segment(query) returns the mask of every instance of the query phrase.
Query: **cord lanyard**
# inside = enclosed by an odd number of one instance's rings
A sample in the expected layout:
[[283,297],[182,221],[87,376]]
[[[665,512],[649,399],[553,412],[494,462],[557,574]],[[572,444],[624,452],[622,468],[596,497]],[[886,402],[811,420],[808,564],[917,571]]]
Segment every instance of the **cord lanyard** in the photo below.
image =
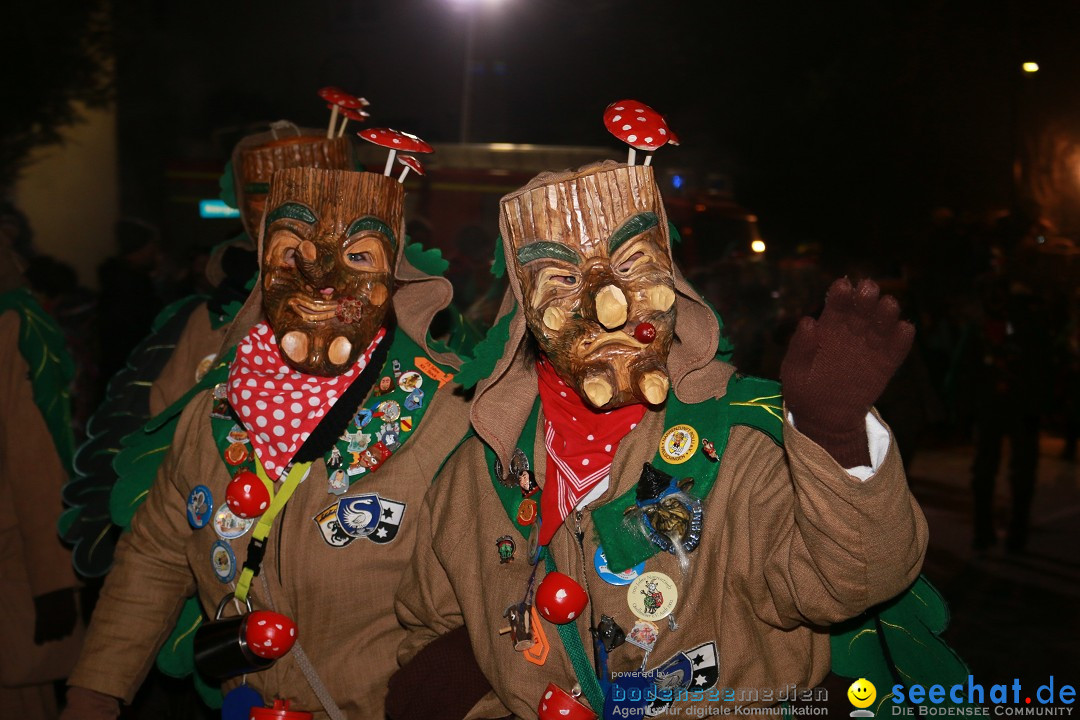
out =
[[308,475],[312,462],[294,464],[290,467],[287,476],[280,489],[274,494],[273,483],[269,478],[260,460],[255,456],[256,472],[259,478],[272,494],[273,498],[269,508],[259,519],[253,531],[244,564],[236,585],[235,598],[242,603],[246,602],[252,579],[258,575],[265,552],[265,543],[276,517],[284,507],[298,486]]

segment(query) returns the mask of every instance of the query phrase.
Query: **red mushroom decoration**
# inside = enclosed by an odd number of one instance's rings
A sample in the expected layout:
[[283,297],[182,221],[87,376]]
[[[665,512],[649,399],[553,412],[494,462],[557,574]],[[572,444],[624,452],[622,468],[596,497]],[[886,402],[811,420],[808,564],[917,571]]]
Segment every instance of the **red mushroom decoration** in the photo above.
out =
[[545,619],[555,624],[565,624],[577,618],[585,608],[588,602],[588,596],[584,589],[572,578],[560,572],[552,572],[547,574],[536,590],[534,604],[541,616]]
[[384,171],[384,175],[389,176],[391,171],[396,154],[400,151],[414,153],[430,153],[434,151],[432,147],[415,135],[387,128],[370,128],[357,133],[359,137],[380,146],[389,148],[390,151]]
[[245,618],[244,639],[253,654],[266,659],[277,659],[287,654],[297,639],[297,628],[295,623],[285,615],[270,611],[254,611]]
[[274,704],[272,708],[259,707],[252,707],[250,710],[249,720],[313,720],[313,713],[289,709],[291,704],[289,700],[275,699]]
[[255,518],[261,516],[266,510],[271,500],[270,492],[255,473],[248,471],[240,471],[226,488],[226,501],[229,508],[236,516],[243,518]]
[[[341,124],[337,133],[337,137],[342,137],[349,120],[362,122],[368,118],[370,114],[364,110],[342,107],[341,110],[343,117]],[[363,98],[358,99],[363,101]]]
[[661,115],[646,105],[635,100],[622,100],[610,104],[606,109],[603,116],[605,127],[616,137],[629,145],[627,165],[634,165],[636,156],[635,149],[644,150],[650,153],[645,164],[649,164],[652,152],[669,141],[669,128]]
[[332,138],[337,127],[337,114],[340,109],[349,109],[354,110],[371,104],[364,98],[355,97],[335,86],[328,86],[319,90],[318,94],[323,100],[327,101],[331,114],[327,132],[327,138]]
[[549,683],[538,704],[537,710],[538,720],[594,720],[598,717],[594,712],[580,703],[576,697],[565,691],[554,683]]
[[398,162],[404,166],[404,167],[398,179],[399,183],[403,183],[405,178],[410,170],[412,170],[422,177],[425,174],[424,167],[416,157],[402,154],[398,156]]

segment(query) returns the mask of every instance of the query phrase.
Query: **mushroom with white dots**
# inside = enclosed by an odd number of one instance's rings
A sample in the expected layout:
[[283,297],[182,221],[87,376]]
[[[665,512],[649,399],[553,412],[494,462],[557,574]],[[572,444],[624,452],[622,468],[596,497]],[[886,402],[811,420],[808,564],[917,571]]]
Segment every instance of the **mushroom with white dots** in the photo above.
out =
[[387,128],[370,128],[356,133],[360,138],[380,146],[388,148],[390,152],[384,170],[384,175],[389,177],[393,166],[394,160],[398,152],[419,153],[430,153],[434,151],[432,147],[415,135]]
[[405,178],[409,172],[411,170],[421,176],[425,175],[424,167],[417,158],[411,155],[402,154],[398,156],[398,162],[404,166],[402,171],[397,181],[403,184]]
[[669,128],[661,115],[647,105],[635,100],[621,100],[610,104],[605,110],[603,118],[605,126],[615,137],[629,145],[627,165],[635,165],[636,150],[643,150],[649,153],[644,164],[649,164],[651,160],[651,153],[669,141]]
[[[343,118],[337,133],[337,137],[343,137],[347,125],[350,120],[358,122],[362,122],[371,116],[369,113],[360,109],[354,109],[342,106],[341,111]],[[363,98],[357,98],[360,100],[366,102]]]
[[326,136],[329,139],[334,137],[335,130],[337,130],[337,117],[339,110],[344,109],[355,110],[370,104],[365,98],[356,97],[335,86],[328,86],[319,90],[318,95],[328,103],[328,107],[331,111],[331,115]]

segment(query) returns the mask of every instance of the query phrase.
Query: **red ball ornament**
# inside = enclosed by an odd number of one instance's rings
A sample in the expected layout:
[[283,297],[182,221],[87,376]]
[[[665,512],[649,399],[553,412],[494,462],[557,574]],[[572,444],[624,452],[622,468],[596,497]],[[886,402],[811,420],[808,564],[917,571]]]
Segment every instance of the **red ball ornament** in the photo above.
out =
[[256,707],[251,708],[250,713],[249,720],[312,720],[313,714],[309,712],[290,710],[290,701],[286,700],[276,699],[272,708]]
[[236,516],[243,518],[255,518],[261,516],[269,506],[271,499],[269,491],[255,473],[248,471],[240,471],[229,484],[226,490],[226,501],[229,508]]
[[635,339],[644,344],[649,344],[655,339],[656,335],[655,327],[651,323],[643,322],[637,325],[634,332]]
[[290,618],[281,614],[269,611],[254,611],[247,616],[245,625],[244,638],[251,652],[260,657],[267,659],[277,659],[287,654],[297,639],[297,626]]
[[565,624],[577,618],[587,606],[588,596],[584,589],[572,578],[560,572],[550,572],[544,579],[537,588],[535,595],[535,606],[543,618],[555,624]]
[[539,720],[596,720],[597,714],[582,704],[571,695],[553,683],[549,683],[539,702],[537,709]]

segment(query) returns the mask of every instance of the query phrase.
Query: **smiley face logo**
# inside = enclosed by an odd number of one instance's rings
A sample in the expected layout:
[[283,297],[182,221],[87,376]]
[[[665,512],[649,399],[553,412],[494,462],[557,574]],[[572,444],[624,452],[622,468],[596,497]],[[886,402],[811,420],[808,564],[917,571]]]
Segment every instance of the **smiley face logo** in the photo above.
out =
[[860,678],[852,683],[847,692],[848,699],[853,706],[860,709],[864,709],[872,705],[876,698],[876,688],[870,681],[864,678]]

